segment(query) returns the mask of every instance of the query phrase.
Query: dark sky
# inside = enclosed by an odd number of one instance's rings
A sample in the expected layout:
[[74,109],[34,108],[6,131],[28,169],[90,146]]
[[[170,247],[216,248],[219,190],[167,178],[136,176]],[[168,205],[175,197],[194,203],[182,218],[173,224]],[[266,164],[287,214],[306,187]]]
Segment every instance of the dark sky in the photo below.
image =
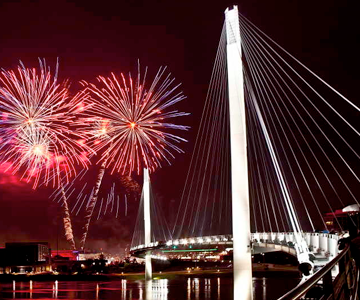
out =
[[[204,101],[222,26],[225,8],[234,2],[219,1],[56,1],[0,1],[0,67],[7,69],[16,67],[20,59],[28,66],[38,66],[37,57],[45,58],[49,66],[54,66],[57,56],[60,61],[60,79],[70,78],[73,83],[72,89],[77,90],[79,80],[92,80],[98,75],[107,75],[111,72],[135,71],[137,60],[154,72],[159,66],[166,65],[178,82],[182,82],[182,88],[187,98],[178,108],[193,114],[180,122],[193,128],[191,132],[183,135],[190,141],[184,147],[187,155],[178,155],[172,166],[164,167],[153,176],[154,190],[173,206],[178,201],[185,178]],[[239,3],[239,11],[284,47],[350,99],[358,99],[359,61],[360,45],[359,41],[358,10],[353,1],[318,0],[286,1],[245,0]],[[18,182],[15,176],[0,174],[0,246],[7,241],[28,239],[50,241],[54,247],[57,232],[56,219],[58,206],[49,199],[50,189],[41,188],[37,191],[32,191],[30,186]],[[89,247],[124,247],[133,230],[118,220],[108,218],[95,223],[90,231]]]

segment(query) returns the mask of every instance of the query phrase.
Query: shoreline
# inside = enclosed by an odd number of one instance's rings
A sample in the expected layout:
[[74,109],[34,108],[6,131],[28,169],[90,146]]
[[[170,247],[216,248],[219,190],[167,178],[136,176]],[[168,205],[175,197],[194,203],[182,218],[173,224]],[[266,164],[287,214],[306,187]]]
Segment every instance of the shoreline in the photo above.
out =
[[[144,272],[138,272],[136,273],[130,273],[118,274],[114,273],[110,274],[100,274],[88,275],[82,274],[72,275],[60,274],[56,275],[47,273],[45,274],[36,274],[32,275],[22,274],[0,274],[0,282],[25,281],[65,281],[109,281],[125,279],[130,280],[144,280]],[[232,269],[221,269],[201,270],[192,269],[188,270],[164,271],[153,273],[153,280],[162,279],[171,279],[194,278],[228,277],[232,277],[233,272]],[[262,278],[264,277],[269,278],[278,277],[301,278],[300,272],[298,270],[296,266],[290,266],[267,264],[254,264],[252,272],[253,274],[253,278]]]

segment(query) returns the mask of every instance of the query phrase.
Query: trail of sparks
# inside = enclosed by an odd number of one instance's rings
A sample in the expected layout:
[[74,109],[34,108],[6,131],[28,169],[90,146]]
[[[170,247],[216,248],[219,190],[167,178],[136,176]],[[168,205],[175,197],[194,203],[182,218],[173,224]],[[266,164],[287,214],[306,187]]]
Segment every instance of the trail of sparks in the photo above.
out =
[[63,209],[63,214],[64,212],[63,221],[65,231],[65,235],[66,239],[69,243],[71,247],[71,249],[75,250],[76,248],[72,227],[70,214],[68,204],[67,198],[65,193],[63,185],[61,185],[61,189],[63,204],[62,203]]
[[[86,207],[85,224],[83,228],[83,234],[80,242],[80,246],[82,250],[84,249],[88,232],[91,220],[95,206],[97,202],[99,192],[102,181],[105,171],[106,159],[102,162],[95,185],[94,192],[90,197],[89,205]],[[99,214],[100,216],[100,211]]]

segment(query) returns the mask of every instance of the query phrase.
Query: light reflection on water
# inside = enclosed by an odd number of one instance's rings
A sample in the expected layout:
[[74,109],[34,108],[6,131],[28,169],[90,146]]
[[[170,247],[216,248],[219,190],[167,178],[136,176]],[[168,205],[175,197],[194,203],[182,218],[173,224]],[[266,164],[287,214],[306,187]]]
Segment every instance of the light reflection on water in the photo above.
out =
[[[126,300],[130,299],[147,300],[178,300],[182,299],[191,300],[209,300],[214,299],[218,300],[229,299],[233,299],[232,290],[232,277],[218,277],[216,278],[196,278],[174,279],[159,279],[146,282],[143,280],[128,280],[124,279],[115,281],[99,282],[77,281],[64,281],[42,282],[38,281],[20,282],[0,283],[0,299],[75,299],[117,299]],[[284,278],[253,278],[253,282],[254,300],[267,300],[276,299],[297,284],[298,279]]]

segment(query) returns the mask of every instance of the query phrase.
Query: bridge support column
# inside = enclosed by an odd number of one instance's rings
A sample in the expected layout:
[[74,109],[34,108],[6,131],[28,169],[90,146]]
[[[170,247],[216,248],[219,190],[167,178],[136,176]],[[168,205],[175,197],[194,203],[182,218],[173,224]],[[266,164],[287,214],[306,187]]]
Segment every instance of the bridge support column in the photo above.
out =
[[322,233],[321,235],[320,233],[319,240],[319,247],[323,255],[325,255],[326,252],[328,252],[328,243],[329,235],[327,234]]
[[[145,242],[145,246],[148,247],[151,242],[151,229],[150,208],[150,186],[149,173],[148,169],[144,169],[144,181],[143,185],[144,207],[144,224]],[[151,251],[147,251],[145,257],[145,280],[151,280],[152,278]]]
[[251,236],[250,229],[249,197],[248,182],[247,151],[245,109],[242,62],[241,55],[241,51],[239,18],[237,6],[232,9],[226,9],[225,13],[227,44],[227,58],[230,124],[231,162],[232,194],[232,217],[233,239],[233,263],[234,285],[234,299],[239,299],[241,294],[241,299],[248,300],[252,299],[252,277],[251,254],[250,240]]

